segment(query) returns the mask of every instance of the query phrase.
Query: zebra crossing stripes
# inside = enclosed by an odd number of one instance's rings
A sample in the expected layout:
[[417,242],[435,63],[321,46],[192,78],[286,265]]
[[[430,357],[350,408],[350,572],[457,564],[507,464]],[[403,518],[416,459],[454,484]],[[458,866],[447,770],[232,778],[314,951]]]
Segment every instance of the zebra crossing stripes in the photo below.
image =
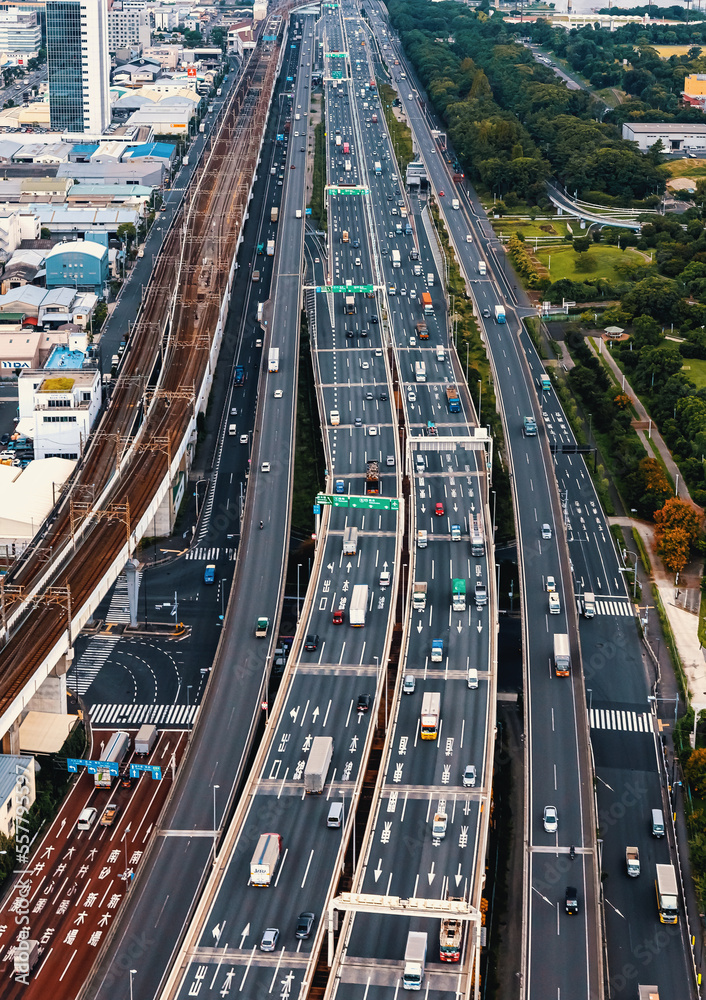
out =
[[130,624],[129,602],[126,577],[123,575],[117,579],[106,616],[105,621],[111,624]]
[[78,660],[75,668],[78,681],[78,690],[81,695],[85,694],[105,662],[111,655],[116,645],[120,641],[121,635],[105,635],[92,638]]
[[237,548],[233,547],[229,547],[222,549],[218,547],[197,546],[186,552],[185,558],[188,560],[203,560],[207,562],[216,562],[220,557],[223,552],[223,558],[229,561],[235,561],[237,553]]
[[157,705],[111,704],[97,704],[91,707],[91,724],[93,728],[118,725],[139,726],[145,723],[176,728],[189,728],[193,725],[198,705],[170,704]]
[[638,712],[627,710],[590,708],[590,726],[595,729],[628,731],[644,733],[649,733],[653,732],[652,718],[649,712]]
[[[630,617],[634,616],[633,604],[627,599],[619,598],[596,598],[595,601],[596,614],[618,617],[621,616]],[[583,606],[581,601],[577,599],[577,607],[581,614]]]

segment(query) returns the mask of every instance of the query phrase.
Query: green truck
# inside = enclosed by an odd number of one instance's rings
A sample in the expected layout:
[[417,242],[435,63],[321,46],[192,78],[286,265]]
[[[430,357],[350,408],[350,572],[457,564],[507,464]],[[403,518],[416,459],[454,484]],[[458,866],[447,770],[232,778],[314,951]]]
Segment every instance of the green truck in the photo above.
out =
[[464,579],[458,578],[454,578],[452,584],[452,607],[454,611],[466,611],[466,584]]
[[268,632],[269,624],[269,619],[266,617],[258,617],[256,625],[255,633],[256,637],[266,637]]

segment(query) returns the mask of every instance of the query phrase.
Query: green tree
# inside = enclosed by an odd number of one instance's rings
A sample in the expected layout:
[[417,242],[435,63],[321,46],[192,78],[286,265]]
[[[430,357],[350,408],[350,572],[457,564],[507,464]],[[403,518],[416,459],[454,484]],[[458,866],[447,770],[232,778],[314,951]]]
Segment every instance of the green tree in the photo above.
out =
[[662,339],[662,332],[660,324],[650,316],[642,315],[636,318],[633,324],[633,343],[635,348],[641,348],[645,346],[657,346]]
[[590,237],[586,236],[576,237],[573,240],[573,249],[578,254],[587,253],[591,245]]

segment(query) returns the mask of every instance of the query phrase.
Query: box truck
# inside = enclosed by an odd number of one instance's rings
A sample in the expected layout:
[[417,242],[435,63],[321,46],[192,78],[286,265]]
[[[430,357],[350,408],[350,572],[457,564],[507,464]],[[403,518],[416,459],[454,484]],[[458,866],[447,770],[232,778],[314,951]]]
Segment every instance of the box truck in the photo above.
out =
[[530,416],[525,416],[523,419],[523,427],[525,436],[537,436],[537,427],[536,422],[534,418]]
[[279,368],[279,348],[270,348],[268,359],[268,372],[273,373],[278,372]]
[[421,581],[413,583],[413,610],[423,611],[426,607],[427,587],[428,586],[426,581]]
[[506,316],[504,308],[502,305],[495,305],[495,321],[499,324],[506,324]]
[[134,748],[137,755],[148,755],[151,751],[157,739],[158,733],[155,725],[144,723],[136,734]]
[[433,639],[431,646],[431,662],[442,662],[443,658],[443,641],[440,639]]
[[640,868],[639,851],[637,847],[628,846],[626,849],[626,862],[627,874],[632,877],[637,877],[640,873]]
[[460,611],[462,612],[466,610],[466,587],[465,580],[460,578],[454,578],[452,582],[452,607],[454,611]]
[[425,314],[429,314],[433,313],[433,305],[431,295],[429,292],[423,292],[421,297],[423,309]]
[[265,833],[260,836],[250,864],[250,879],[249,884],[259,887],[269,887],[272,881],[281,852],[282,843],[281,836],[276,833]]
[[460,206],[459,201],[458,199],[452,199],[452,209],[457,210],[459,210]]
[[279,210],[277,206],[271,207],[270,219],[272,223],[276,223],[278,220],[278,216]]
[[449,412],[454,413],[460,412],[461,408],[458,390],[455,386],[446,388],[446,394]]
[[267,240],[267,248],[266,250],[267,256],[274,256],[275,248],[275,243],[274,239]]
[[479,275],[486,275],[487,272],[486,265],[485,261],[479,261],[478,266],[478,271]]
[[304,772],[304,782],[305,792],[320,794],[324,788],[329,767],[332,758],[334,746],[333,737],[314,737]]
[[369,589],[367,585],[356,585],[353,589],[353,593],[351,598],[349,614],[350,625],[354,627],[361,627],[365,625],[368,602]]
[[584,617],[589,618],[594,617],[596,612],[595,595],[590,592],[584,592],[583,599],[583,611]]
[[358,528],[354,526],[349,526],[344,530],[343,543],[343,555],[355,555],[357,551],[358,532]]
[[569,676],[570,670],[570,659],[569,638],[568,634],[554,634],[554,656],[555,672],[557,676]]
[[410,931],[408,935],[404,959],[403,988],[407,990],[421,990],[424,976],[427,947],[427,934],[423,932]]

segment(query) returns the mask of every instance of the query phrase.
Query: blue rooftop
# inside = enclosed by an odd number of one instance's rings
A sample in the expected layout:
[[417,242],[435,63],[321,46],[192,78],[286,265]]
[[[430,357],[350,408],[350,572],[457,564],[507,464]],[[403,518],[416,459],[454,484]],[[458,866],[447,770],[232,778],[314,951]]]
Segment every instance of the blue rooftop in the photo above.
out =
[[98,148],[98,144],[88,143],[80,143],[73,146],[72,152],[82,154],[91,154],[95,152]]
[[84,363],[85,357],[84,353],[80,351],[71,351],[64,345],[57,345],[52,351],[46,364],[44,369],[61,370],[74,370],[81,369]]
[[127,150],[122,159],[150,156],[159,157],[167,159],[173,157],[175,150],[175,145],[170,143],[160,142],[154,142],[150,143],[144,143]]

